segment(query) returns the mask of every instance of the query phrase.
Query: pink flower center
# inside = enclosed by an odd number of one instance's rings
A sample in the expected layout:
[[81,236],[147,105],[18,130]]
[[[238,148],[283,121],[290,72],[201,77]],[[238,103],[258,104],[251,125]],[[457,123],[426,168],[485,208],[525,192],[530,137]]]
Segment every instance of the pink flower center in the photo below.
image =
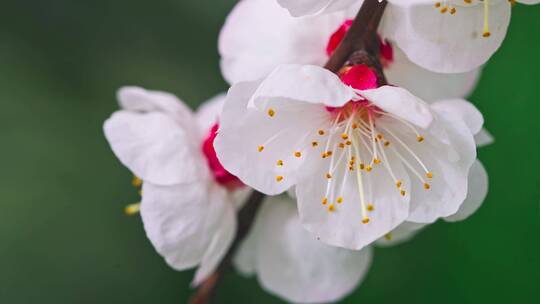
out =
[[[326,51],[327,55],[331,56],[332,54],[337,48],[343,39],[350,28],[353,21],[350,19],[348,19],[331,35],[327,44]],[[393,49],[391,44],[387,40],[383,40],[380,36],[378,38],[379,42],[381,61],[383,67],[386,67],[393,62]]]
[[202,148],[203,153],[207,159],[208,165],[214,176],[215,181],[231,190],[239,188],[243,186],[243,183],[235,176],[230,173],[223,167],[218,158],[215,150],[213,144],[216,137],[219,124],[217,123],[212,126],[212,127],[203,143]]

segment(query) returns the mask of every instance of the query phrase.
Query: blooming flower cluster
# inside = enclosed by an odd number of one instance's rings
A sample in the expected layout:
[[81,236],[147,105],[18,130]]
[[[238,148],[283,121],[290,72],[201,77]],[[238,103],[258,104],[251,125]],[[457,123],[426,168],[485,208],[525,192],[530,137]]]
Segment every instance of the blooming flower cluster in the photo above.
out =
[[[373,246],[386,247],[404,242],[438,219],[452,222],[466,219],[480,207],[488,192],[488,176],[476,153],[477,147],[492,143],[492,136],[483,128],[484,118],[477,108],[465,99],[474,89],[483,65],[502,43],[509,22],[511,3],[501,0],[434,1],[430,0],[364,0],[240,0],[228,17],[218,39],[222,74],[231,86],[228,92],[206,102],[194,113],[180,100],[171,94],[134,87],[124,87],[117,92],[121,109],[104,123],[105,135],[115,155],[142,183],[142,201],[131,210],[139,210],[148,237],[158,253],[176,270],[198,267],[193,283],[196,287],[207,280],[230,255],[239,273],[255,276],[266,290],[289,301],[305,303],[337,301],[352,291],[365,278],[373,257]],[[368,4],[377,6],[383,12],[377,32],[369,33],[376,45],[370,52],[377,64],[348,60],[337,72],[323,68],[360,22],[356,14]],[[245,239],[236,239],[243,219],[238,217],[257,191],[266,195]]]

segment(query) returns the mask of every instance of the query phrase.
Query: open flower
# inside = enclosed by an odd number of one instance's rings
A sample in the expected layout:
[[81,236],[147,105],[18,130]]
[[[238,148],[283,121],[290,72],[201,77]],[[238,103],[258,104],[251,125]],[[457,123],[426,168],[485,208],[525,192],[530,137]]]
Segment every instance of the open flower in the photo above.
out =
[[[342,40],[349,28],[361,2],[355,0],[355,4],[343,11],[309,17],[294,18],[274,1],[262,0],[242,0],[237,4],[228,17],[222,29],[219,39],[219,49],[221,57],[221,70],[226,80],[232,84],[241,81],[251,81],[260,79],[266,76],[276,67],[281,64],[306,64],[323,66]],[[387,40],[381,40],[381,59],[386,77],[391,84],[403,87],[424,100],[429,101],[445,98],[460,98],[468,96],[475,86],[480,73],[479,69],[461,74],[443,74],[431,72],[411,62],[398,46]]]
[[224,96],[219,96],[206,103],[195,114],[173,95],[164,92],[150,91],[135,87],[126,87],[119,90],[118,97],[122,110],[116,112],[104,123],[104,131],[113,151],[122,163],[143,180],[142,200],[140,210],[145,229],[148,237],[156,249],[175,270],[182,270],[199,265],[193,284],[198,284],[213,271],[226,252],[236,232],[236,224],[235,205],[240,203],[246,191],[236,189],[242,186],[241,182],[223,168],[216,157],[213,147],[218,117],[221,109]]
[[464,101],[442,101],[429,105],[402,88],[387,86],[376,88],[377,79],[373,71],[362,65],[353,67],[339,78],[331,72],[316,66],[283,65],[276,68],[264,81],[240,83],[232,87],[228,94],[222,115],[222,121],[215,146],[219,159],[226,169],[257,190],[271,195],[280,193],[296,185],[300,219],[306,228],[327,244],[354,249],[360,249],[386,234],[405,221],[427,223],[457,213],[467,194],[467,181],[469,170],[477,157],[473,135],[479,132],[483,123],[482,115],[470,104]]
[[267,198],[257,216],[255,226],[241,246],[234,262],[237,269],[247,275],[256,274],[259,281],[263,288],[289,301],[297,303],[323,303],[334,302],[342,298],[354,290],[364,278],[370,266],[372,257],[372,249],[368,247],[360,251],[355,251],[329,246],[319,241],[302,227],[294,200],[283,196]]

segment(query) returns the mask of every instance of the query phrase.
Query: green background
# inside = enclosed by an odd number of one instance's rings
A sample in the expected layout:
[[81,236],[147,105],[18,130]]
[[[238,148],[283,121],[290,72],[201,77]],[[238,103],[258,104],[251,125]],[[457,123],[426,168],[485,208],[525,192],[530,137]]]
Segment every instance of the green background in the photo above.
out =
[[[194,271],[176,272],[168,268],[146,239],[139,217],[124,217],[123,206],[139,199],[130,184],[130,174],[114,157],[102,135],[102,122],[116,109],[115,90],[122,85],[131,84],[174,92],[193,106],[228,88],[219,73],[216,39],[226,14],[234,4],[234,0],[172,0],[152,1],[102,0],[2,1],[0,11],[0,303],[184,303],[192,293],[188,287]],[[538,91],[540,83],[540,7],[519,6],[514,9],[511,27],[504,45],[487,66],[483,77],[472,99],[484,113],[487,126],[497,139],[496,144],[482,149],[478,154],[490,173],[491,190],[483,207],[467,221],[455,224],[437,223],[406,244],[389,249],[377,249],[374,262],[366,281],[343,303],[533,303],[540,298],[539,194],[540,100]],[[276,303],[281,301],[263,291],[254,279],[247,279],[230,273],[218,294],[220,302],[245,302]]]

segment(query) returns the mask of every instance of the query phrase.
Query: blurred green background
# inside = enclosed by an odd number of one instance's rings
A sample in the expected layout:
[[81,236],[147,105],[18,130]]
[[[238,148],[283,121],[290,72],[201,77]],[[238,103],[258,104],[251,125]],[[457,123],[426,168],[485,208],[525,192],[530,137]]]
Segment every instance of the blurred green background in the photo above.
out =
[[[139,217],[125,217],[123,206],[139,199],[130,184],[131,175],[114,157],[102,135],[102,122],[116,109],[115,90],[122,85],[131,84],[174,92],[193,106],[228,88],[219,73],[216,40],[220,27],[235,0],[163,0],[159,1],[93,0],[2,1],[0,11],[0,207],[0,303],[184,303],[192,293],[188,287],[194,271],[176,272],[168,268],[146,239]],[[504,45],[487,66],[481,82],[472,99],[484,113],[487,126],[497,139],[497,143],[478,152],[490,174],[491,190],[484,206],[469,220],[458,224],[437,223],[410,242],[392,249],[378,249],[368,278],[344,303],[536,303],[540,297],[540,211],[540,155],[540,92],[540,7],[516,6],[511,27]],[[278,299],[264,292],[254,279],[245,279],[231,272],[219,292],[219,302],[281,303]]]

